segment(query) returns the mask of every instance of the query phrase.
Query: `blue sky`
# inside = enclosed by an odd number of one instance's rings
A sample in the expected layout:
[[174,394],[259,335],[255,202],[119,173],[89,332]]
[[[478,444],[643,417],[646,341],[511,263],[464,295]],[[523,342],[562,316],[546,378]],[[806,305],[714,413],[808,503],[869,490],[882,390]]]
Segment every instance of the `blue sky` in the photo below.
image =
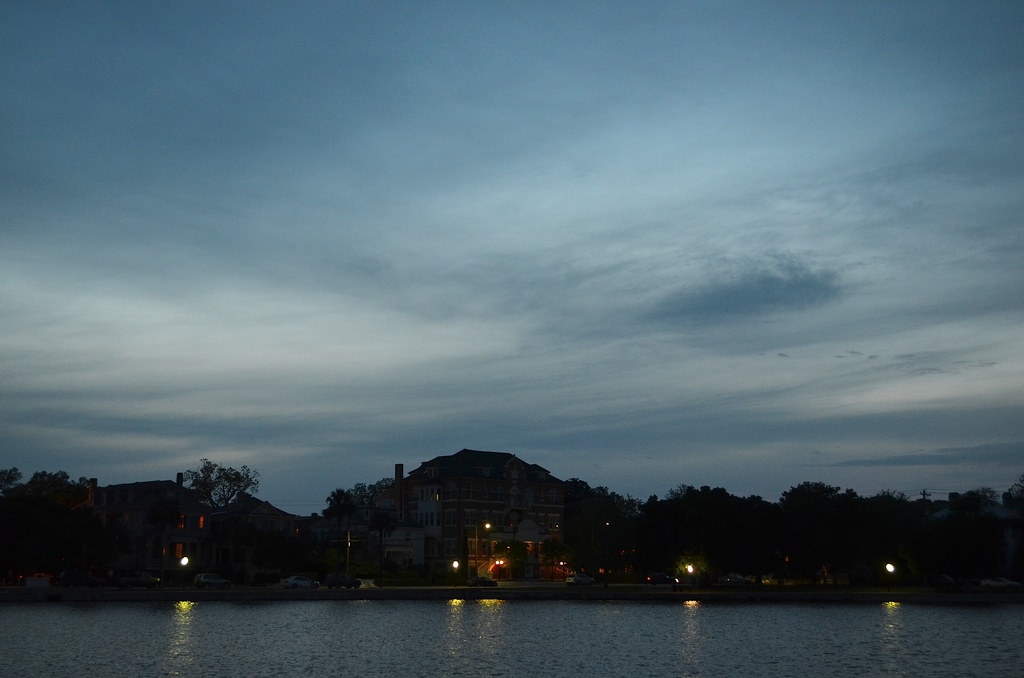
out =
[[4,3],[0,15],[0,466],[98,477],[102,484],[173,477],[204,459],[260,471],[260,496],[297,514],[321,509],[331,489],[376,480],[464,447],[512,452],[553,472],[646,499],[683,483],[772,499],[800,481],[822,481],[863,493],[1006,489],[1024,472],[1024,8],[1018,2],[324,3]]

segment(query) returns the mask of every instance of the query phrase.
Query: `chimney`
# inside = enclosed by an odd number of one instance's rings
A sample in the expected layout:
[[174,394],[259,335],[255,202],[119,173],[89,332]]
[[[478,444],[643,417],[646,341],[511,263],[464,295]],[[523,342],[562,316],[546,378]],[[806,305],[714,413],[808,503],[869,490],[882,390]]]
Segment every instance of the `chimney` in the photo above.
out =
[[183,473],[179,471],[176,475],[176,482],[179,487],[183,487]]

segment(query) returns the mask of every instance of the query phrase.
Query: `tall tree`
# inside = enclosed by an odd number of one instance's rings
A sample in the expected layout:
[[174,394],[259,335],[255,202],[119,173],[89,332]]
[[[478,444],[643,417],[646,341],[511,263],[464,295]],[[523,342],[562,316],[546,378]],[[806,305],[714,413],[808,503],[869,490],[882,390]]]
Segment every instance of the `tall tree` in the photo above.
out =
[[0,469],[0,497],[2,497],[14,488],[18,486],[22,477],[21,471],[16,466],[9,469]]
[[1011,496],[1017,499],[1024,499],[1024,474],[1023,472],[1016,482],[1008,489]]
[[361,483],[357,483],[349,490],[352,500],[356,506],[363,507],[373,507],[375,501],[380,494],[394,485],[394,479],[386,477],[372,484]]
[[217,464],[205,458],[200,461],[199,469],[185,471],[184,478],[190,488],[196,491],[203,502],[215,509],[223,508],[241,497],[243,493],[254,494],[259,488],[259,472],[251,471],[245,464],[238,469]]
[[[337,520],[337,537],[340,544],[342,520],[344,520],[346,527],[345,574],[349,574],[349,564],[351,540],[350,519],[356,508],[356,504],[350,491],[338,487],[327,498],[327,506],[324,512],[325,517]],[[336,573],[340,565],[340,557],[336,557]]]

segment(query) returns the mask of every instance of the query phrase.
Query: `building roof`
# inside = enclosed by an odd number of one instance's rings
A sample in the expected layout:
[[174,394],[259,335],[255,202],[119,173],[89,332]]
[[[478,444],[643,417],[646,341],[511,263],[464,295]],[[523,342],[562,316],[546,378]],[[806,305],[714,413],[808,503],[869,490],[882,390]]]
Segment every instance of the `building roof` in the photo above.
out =
[[501,478],[509,466],[516,466],[524,473],[526,481],[537,482],[562,483],[562,481],[552,476],[548,470],[538,465],[525,462],[511,453],[463,449],[454,454],[439,456],[424,462],[409,474],[412,479],[426,476],[439,478],[462,477]]

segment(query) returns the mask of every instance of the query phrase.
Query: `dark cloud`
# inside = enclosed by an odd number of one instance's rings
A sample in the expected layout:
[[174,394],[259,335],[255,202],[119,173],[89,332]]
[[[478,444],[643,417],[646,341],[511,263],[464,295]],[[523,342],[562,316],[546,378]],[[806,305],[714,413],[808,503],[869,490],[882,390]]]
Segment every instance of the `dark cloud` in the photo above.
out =
[[766,266],[758,266],[742,272],[730,279],[692,288],[686,288],[670,295],[657,304],[650,315],[653,319],[673,323],[693,324],[722,322],[740,318],[807,309],[835,302],[841,298],[843,290],[837,272],[826,270],[812,270],[804,264],[791,258],[782,258]]
[[991,444],[960,448],[944,448],[878,457],[850,459],[835,463],[835,466],[846,467],[897,467],[920,466],[947,466],[965,464],[996,465],[1007,465],[1020,464],[1024,458],[1024,442]]

